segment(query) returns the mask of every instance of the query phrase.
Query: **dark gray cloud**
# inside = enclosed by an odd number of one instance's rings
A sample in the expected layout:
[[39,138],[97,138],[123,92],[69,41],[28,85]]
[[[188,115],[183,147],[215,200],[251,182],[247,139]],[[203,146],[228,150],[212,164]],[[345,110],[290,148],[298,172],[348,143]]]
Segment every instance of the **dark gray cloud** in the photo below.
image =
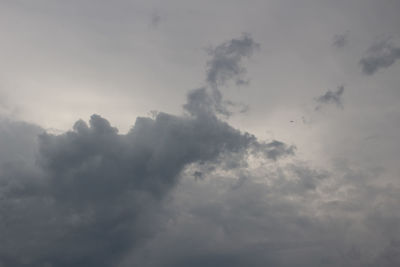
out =
[[[381,79],[361,80],[351,67],[361,59],[358,51],[372,35],[399,33],[399,1],[251,1],[232,1],[228,4],[220,1],[36,1],[1,1],[2,52],[1,83],[5,83],[10,101],[0,107],[0,112],[11,113],[14,106],[22,108],[19,117],[46,127],[66,128],[72,125],[71,119],[98,112],[123,130],[122,135],[100,116],[94,116],[89,123],[78,122],[72,131],[61,134],[44,134],[39,126],[3,120],[0,130],[0,266],[58,267],[63,266],[223,266],[399,266],[399,241],[400,231],[398,161],[399,141],[398,75],[390,71]],[[326,93],[327,89],[315,94],[311,90],[330,83],[339,76],[361,94],[341,95],[352,107],[322,120],[301,104]],[[181,90],[189,84],[198,84],[199,67],[192,63],[204,60],[198,47],[217,39],[226,40],[223,52],[217,53],[218,44],[211,48],[201,88],[189,93],[185,116],[173,116],[158,111],[147,118],[139,118],[132,131],[126,134],[130,114],[144,114],[150,109],[168,110],[178,115],[182,103]],[[252,114],[231,119],[240,128],[250,127],[261,135],[275,136],[279,141],[263,142],[226,124],[219,118],[239,110],[224,91],[237,86],[233,96],[250,104]],[[245,63],[251,55],[240,51],[241,47],[251,47],[244,36],[230,40],[228,33],[250,31],[264,47],[261,54],[255,53],[257,71],[247,76]],[[350,29],[358,36],[350,37],[351,47],[331,47],[333,33],[342,33],[343,29]],[[331,167],[333,157],[348,157],[353,165],[349,167]],[[236,62],[227,51],[230,46],[240,56]],[[336,107],[336,102],[316,103],[312,106]],[[311,123],[301,124],[297,114],[304,114]],[[331,49],[344,52],[340,57],[328,56]],[[280,142],[281,134],[299,148]],[[250,80],[256,92],[242,89]],[[381,137],[373,140],[362,138],[371,134]],[[151,23],[153,8],[160,11]],[[379,163],[383,173],[372,171]],[[265,127],[273,127],[272,132],[265,132]],[[164,31],[156,31],[156,24]]]
[[362,68],[362,72],[366,75],[372,75],[378,71],[378,70],[383,68],[387,68],[393,65],[400,57],[400,47],[395,46],[390,40],[385,40],[377,43],[371,46],[368,50],[365,56],[359,62]]
[[[137,247],[159,230],[163,220],[160,205],[171,190],[175,188],[183,171],[193,165],[209,166],[205,169],[192,172],[200,182],[203,178],[203,172],[208,173],[218,169],[228,171],[245,167],[249,157],[262,158],[275,161],[279,158],[293,154],[294,148],[278,141],[269,143],[258,141],[255,136],[239,131],[217,117],[219,110],[213,107],[222,100],[222,95],[216,86],[210,93],[205,87],[189,93],[185,108],[190,111],[190,115],[176,116],[160,112],[152,112],[152,118],[140,117],[127,134],[122,134],[105,119],[98,115],[92,115],[88,124],[80,119],[75,123],[72,130],[58,135],[47,133],[37,126],[4,120],[0,125],[0,148],[8,154],[0,153],[0,196],[2,200],[0,207],[2,216],[0,226],[4,241],[0,246],[0,264],[8,266],[42,266],[63,267],[116,266],[126,253]],[[216,53],[225,60],[232,52],[234,59],[220,67],[212,67],[218,74],[218,82],[236,76],[226,69],[229,64],[238,68],[241,57],[249,55],[253,45],[249,36],[239,40],[234,40],[217,48]]]
[[[255,137],[249,134],[243,134],[215,117],[178,117],[159,112],[155,119],[145,118],[138,118],[135,125],[129,133],[122,135],[104,119],[97,115],[91,117],[89,125],[82,121],[76,123],[73,130],[61,135],[43,134],[39,135],[38,152],[37,156],[30,154],[27,160],[37,162],[25,171],[17,161],[2,165],[1,181],[2,215],[1,230],[4,241],[0,248],[0,262],[7,265],[20,266],[44,266],[47,262],[51,266],[114,266],[123,253],[132,248],[144,238],[151,234],[152,224],[156,224],[157,204],[176,184],[180,173],[187,165],[217,161],[224,154],[235,154],[243,158],[256,141]],[[26,155],[41,128],[20,123],[16,127],[3,124],[0,138],[2,147],[16,154],[14,158],[19,158],[18,146]]]
[[[159,222],[157,218],[158,203],[177,184],[179,175],[185,167],[194,163],[223,165],[227,169],[242,166],[231,161],[245,161],[248,155],[261,152],[266,149],[265,155],[274,160],[285,153],[292,155],[292,151],[285,151],[284,144],[276,141],[270,144],[259,143],[254,136],[240,132],[213,116],[179,117],[159,112],[154,119],[146,118],[138,118],[133,128],[126,134],[121,134],[104,119],[97,115],[92,116],[88,125],[82,121],[77,121],[72,130],[60,135],[48,134],[38,127],[24,123],[2,122],[0,129],[0,145],[3,151],[9,151],[8,157],[1,157],[1,211],[2,215],[0,230],[3,234],[3,242],[0,248],[0,262],[8,266],[45,266],[115,266],[122,255],[150,236]],[[222,164],[226,159],[230,160],[228,164]]]
[[[184,108],[188,113],[181,116],[151,111],[151,118],[139,117],[128,133],[122,134],[100,115],[93,115],[88,123],[80,120],[67,132],[60,134],[45,133],[39,126],[8,120],[0,120],[0,232],[2,239],[0,246],[0,266],[67,267],[111,266],[115,267],[142,266],[146,267],[175,266],[379,266],[387,267],[400,265],[398,254],[400,230],[398,206],[400,189],[378,172],[346,166],[335,167],[327,170],[313,167],[311,163],[300,162],[293,156],[297,148],[277,140],[261,141],[251,134],[241,132],[219,118],[234,103],[224,100],[221,88],[229,82],[239,84],[243,81],[244,68],[241,61],[250,55],[250,47],[256,48],[244,36],[219,46],[240,55],[231,65],[240,68],[240,72],[214,67],[215,55],[209,61],[207,77],[212,68],[219,73],[214,81],[189,93]],[[317,99],[319,105],[331,104],[342,106],[343,86],[334,91],[329,91]]]
[[343,34],[336,34],[334,35],[332,45],[338,48],[341,48],[345,46],[349,43],[348,36],[348,32],[347,32]]
[[[216,48],[211,70],[216,74],[211,93],[205,87],[189,93],[187,103],[184,107],[191,113],[187,116],[175,116],[160,112],[154,112],[152,118],[140,117],[128,134],[122,134],[100,115],[93,115],[88,124],[81,120],[77,121],[71,131],[58,135],[46,133],[38,126],[6,120],[0,122],[0,148],[8,153],[0,153],[0,176],[1,218],[0,229],[3,241],[0,247],[0,264],[8,266],[50,266],[54,267],[81,266],[117,266],[123,256],[153,235],[162,224],[160,205],[171,190],[177,185],[181,172],[193,164],[208,166],[205,173],[221,168],[227,171],[247,166],[248,157],[261,157],[272,160],[294,153],[294,148],[278,141],[267,143],[258,141],[253,135],[239,131],[217,118],[223,96],[216,85],[244,71],[239,64],[242,57],[249,56],[255,43],[247,36],[239,40],[235,39]],[[204,171],[194,171],[196,180],[202,181]],[[216,255],[212,262],[233,261]],[[185,258],[183,264],[189,263]]]
[[317,110],[321,109],[322,105],[331,104],[333,104],[337,106],[338,107],[343,108],[343,103],[342,96],[344,92],[344,86],[342,85],[343,86],[339,86],[336,91],[333,91],[329,90],[324,94],[316,98],[316,102],[320,104],[316,107],[316,111]]

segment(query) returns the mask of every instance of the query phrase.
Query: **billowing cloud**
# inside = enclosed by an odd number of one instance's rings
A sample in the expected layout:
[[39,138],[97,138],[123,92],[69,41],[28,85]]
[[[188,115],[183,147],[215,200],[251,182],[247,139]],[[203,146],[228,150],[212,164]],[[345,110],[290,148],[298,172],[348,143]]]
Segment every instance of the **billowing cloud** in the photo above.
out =
[[[219,117],[226,112],[229,102],[223,99],[221,87],[230,82],[241,83],[245,69],[241,62],[259,46],[247,35],[215,47],[208,64],[205,87],[189,92],[183,115],[173,115],[161,112],[152,112],[153,117],[139,117],[127,133],[122,134],[100,115],[92,115],[88,123],[82,120],[77,121],[71,130],[60,134],[46,133],[40,126],[4,119],[0,122],[0,266],[64,267],[193,266],[377,266],[388,267],[400,265],[400,230],[398,205],[400,192],[396,178],[373,166],[362,168],[345,161],[332,166],[317,167],[295,155],[297,147],[278,140],[264,141],[249,133],[239,131]],[[342,106],[343,86],[334,91],[329,91],[316,99],[319,105],[331,104]]]
[[[182,116],[176,116],[158,112],[151,118],[139,117],[128,134],[122,134],[105,119],[98,115],[92,115],[88,124],[80,119],[75,123],[72,130],[58,135],[44,132],[39,126],[5,120],[0,122],[0,178],[1,216],[0,231],[3,241],[0,247],[0,265],[11,266],[43,266],[64,267],[117,266],[122,257],[154,234],[162,223],[160,205],[171,190],[175,188],[183,171],[193,165],[221,166],[226,171],[246,166],[250,157],[273,160],[293,154],[293,148],[277,141],[269,143],[258,141],[255,136],[239,131],[217,117],[217,110],[209,108],[216,102],[215,94],[204,89],[188,95],[188,103],[184,106],[193,113]],[[233,53],[235,58],[231,63],[237,67],[242,56],[248,56],[252,42],[247,36],[241,41],[218,47],[218,51],[226,46],[226,54]],[[202,177],[202,172],[196,171],[196,177]],[[229,71],[224,70],[225,75],[230,76]]]
[[[54,266],[113,266],[117,258],[148,235],[151,223],[145,214],[154,209],[153,204],[164,197],[177,182],[180,173],[188,164],[212,162],[217,161],[224,154],[236,154],[243,158],[256,141],[254,136],[242,133],[214,117],[177,117],[160,112],[155,119],[145,118],[138,118],[135,125],[129,133],[122,135],[104,119],[97,115],[92,116],[88,125],[81,120],[76,123],[73,130],[61,135],[43,134],[39,136],[38,156],[34,159],[37,163],[25,171],[20,166],[25,162],[2,166],[2,222],[0,232],[5,233],[0,251],[4,259],[3,264],[17,266],[43,266],[46,262]],[[8,150],[15,150],[14,146],[22,145],[25,139],[33,140],[37,133],[36,127],[20,124],[16,135],[6,135],[15,128],[4,129],[0,141],[9,145]],[[26,154],[29,150],[25,144],[22,149]]]
[[384,40],[373,45],[369,48],[366,55],[359,62],[362,68],[363,73],[366,75],[372,75],[378,71],[378,70],[383,68],[387,68],[393,65],[400,57],[400,47],[395,46],[390,40]]
[[[384,34],[398,36],[400,1],[252,1],[250,9],[247,1],[161,1],[56,1],[39,0],[35,1],[1,1],[0,86],[7,99],[0,98],[0,114],[37,124],[0,119],[0,267],[103,267],[228,266],[387,267],[400,266],[400,186],[398,162],[400,147],[400,128],[398,58],[394,56],[399,43],[386,41],[388,48],[364,52],[365,40]],[[362,75],[361,57],[370,65],[370,73],[385,72],[383,77],[371,76],[365,81],[352,68],[354,63]],[[315,106],[336,109],[343,106],[350,107],[327,117],[314,110]],[[320,89],[335,80],[352,86],[353,93],[333,87]],[[240,100],[251,107],[250,114],[233,117],[242,108]],[[214,40],[222,40],[208,50],[207,58],[200,49]],[[145,114],[150,110],[161,110],[135,120],[136,114]],[[193,89],[183,101],[183,88]],[[343,36],[343,30],[350,29],[354,35]],[[252,33],[232,37],[228,34],[246,32]],[[270,136],[271,140],[261,140],[255,136]],[[65,130],[48,132],[51,127]],[[195,66],[204,59],[206,66]],[[343,54],[331,55],[334,50]]]
[[344,92],[344,86],[342,85],[343,86],[339,86],[336,91],[333,91],[329,90],[324,94],[315,99],[318,104],[320,104],[316,107],[316,111],[317,110],[321,109],[322,105],[331,104],[333,104],[337,106],[338,107],[343,108],[343,103],[342,96]]
[[250,134],[240,132],[214,116],[175,116],[159,112],[154,118],[139,118],[128,133],[122,135],[102,117],[94,114],[88,123],[77,121],[72,130],[60,135],[44,133],[40,127],[28,124],[3,120],[0,125],[0,147],[10,152],[9,157],[1,157],[0,190],[0,232],[2,236],[0,247],[0,263],[4,266],[62,266],[144,266],[148,267],[171,266],[297,266],[395,266],[400,263],[398,237],[400,233],[398,207],[400,189],[394,185],[386,186],[385,178],[379,170],[361,170],[345,164],[326,170],[311,167],[308,163],[295,160],[277,161],[279,157],[293,154],[294,148],[277,141],[262,143]]

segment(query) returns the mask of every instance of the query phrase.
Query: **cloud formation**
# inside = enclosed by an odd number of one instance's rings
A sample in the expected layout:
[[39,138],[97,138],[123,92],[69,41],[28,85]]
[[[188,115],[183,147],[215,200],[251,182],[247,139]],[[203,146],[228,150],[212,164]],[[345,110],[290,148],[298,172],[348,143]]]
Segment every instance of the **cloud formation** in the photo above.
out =
[[[213,48],[209,48],[208,52],[211,58],[207,63],[207,68],[208,66],[206,77],[207,87],[196,89],[189,93],[187,103],[184,107],[190,114],[209,113],[217,113],[229,116],[231,113],[227,107],[227,104],[223,102],[222,95],[220,88],[226,85],[228,82],[233,80],[238,85],[244,85],[248,84],[248,80],[244,80],[243,76],[246,72],[246,69],[243,65],[243,60],[250,57],[254,52],[256,50],[261,46],[253,40],[250,35],[245,34],[240,37],[223,43]],[[235,103],[230,102],[230,106],[235,106]]]
[[[166,230],[160,233],[131,255],[122,266],[138,265],[143,266],[262,266],[387,266],[395,266],[400,262],[398,237],[392,233],[400,233],[400,226],[395,223],[399,214],[394,205],[400,200],[396,192],[400,192],[398,187],[390,188],[373,185],[375,179],[381,176],[376,173],[342,166],[329,171],[311,168],[306,164],[298,162],[274,165],[269,164],[237,169],[222,175],[217,171],[211,173],[200,182],[185,178],[175,192],[172,201],[165,206],[168,222],[164,226]],[[381,225],[386,225],[391,229],[383,230]]]
[[342,96],[344,92],[344,86],[342,85],[343,86],[339,86],[336,91],[333,91],[329,90],[324,94],[316,98],[316,102],[320,104],[316,107],[316,111],[317,110],[321,109],[322,105],[331,104],[333,104],[337,106],[338,107],[343,108],[343,103]]
[[257,146],[257,151],[263,153],[265,157],[270,158],[268,159],[276,160],[282,157],[283,156],[290,155],[294,155],[294,153],[296,149],[296,147],[292,145],[290,146],[282,142],[275,140],[272,141],[268,143],[259,143]]
[[[123,135],[105,119],[98,115],[91,116],[89,122],[77,121],[71,130],[61,134],[46,133],[40,126],[4,119],[0,121],[0,231],[2,239],[0,246],[0,266],[67,267],[97,267],[226,266],[373,266],[392,267],[400,264],[400,230],[398,205],[400,188],[393,178],[374,168],[358,168],[347,162],[324,168],[318,168],[295,157],[296,147],[277,140],[263,141],[248,133],[239,131],[221,119],[218,104],[225,104],[220,87],[230,81],[236,81],[244,72],[229,72],[223,64],[221,77],[201,88],[190,92],[185,106],[186,114],[179,116],[153,111],[152,118],[139,117],[129,132]],[[221,47],[240,55],[230,65],[243,67],[240,61],[248,56],[253,43],[242,37],[225,43]],[[331,104],[342,106],[343,86],[316,99],[320,105]],[[218,70],[209,64],[208,76],[211,69]],[[217,98],[214,89],[221,94]]]
[[400,57],[400,47],[395,46],[393,43],[388,40],[384,40],[373,45],[367,50],[366,56],[361,59],[359,63],[362,68],[362,72],[366,75],[372,75],[378,71],[378,70],[383,68],[387,68],[393,65]]
[[[246,166],[249,157],[260,157],[275,161],[279,158],[293,154],[293,148],[277,141],[267,143],[258,141],[255,136],[239,131],[217,117],[214,109],[209,108],[216,103],[215,95],[204,89],[190,94],[186,106],[193,113],[182,116],[176,116],[160,112],[154,113],[154,118],[139,117],[128,134],[122,134],[105,119],[98,115],[92,115],[88,124],[80,119],[75,123],[72,130],[59,135],[47,133],[38,126],[6,120],[0,122],[0,178],[1,216],[0,231],[3,241],[0,247],[0,266],[18,266],[86,267],[117,266],[124,255],[157,232],[161,223],[160,204],[177,184],[183,171],[193,165],[221,166],[225,171]],[[230,63],[238,67],[241,57],[248,56],[252,42],[247,36],[239,42],[233,41],[228,45],[220,46],[218,50],[227,50],[224,57],[233,53],[235,59]],[[235,75],[227,71],[227,62],[222,68],[214,67],[214,72],[224,71],[222,80]],[[195,172],[198,178],[202,172]],[[222,100],[222,95],[217,99]]]
[[[398,35],[400,1],[252,1],[251,5],[246,1],[192,1],[84,1],[39,0],[35,1],[1,1],[0,86],[10,101],[0,101],[0,113],[35,122],[39,125],[2,119],[0,125],[0,267],[92,267],[238,266],[317,267],[400,267],[400,181],[399,177],[400,125],[398,60],[388,69],[381,67],[374,73],[385,72],[383,77],[363,76],[359,60],[374,54],[364,53],[365,41],[381,34]],[[222,44],[216,43],[204,57],[205,66],[195,66],[204,41],[223,40]],[[242,108],[234,101],[245,101],[253,109],[250,115],[225,119]],[[339,96],[336,86],[322,89],[336,79],[352,86]],[[313,109],[319,104],[321,110],[340,107],[339,102],[347,108],[328,117]],[[155,111],[136,120],[128,114],[146,114],[150,109],[173,110],[175,115]],[[261,136],[273,136],[277,139],[263,141],[244,131],[250,128]],[[189,94],[186,102],[180,93],[186,85],[196,85]],[[229,33],[247,31],[254,33],[254,39],[249,35],[229,37]],[[343,29],[351,29],[347,45],[343,46]],[[47,127],[72,129],[66,132],[49,131]],[[72,125],[71,118],[81,117],[85,120]],[[338,33],[336,47],[332,39],[334,33]],[[364,78],[354,73],[353,64]],[[306,104],[311,94],[311,107]],[[258,42],[264,46],[258,52]],[[330,52],[344,52],[334,56]]]
[[208,51],[211,58],[208,62],[207,81],[212,87],[216,87],[225,85],[227,81],[234,79],[238,83],[244,82],[240,78],[240,76],[246,73],[246,69],[242,64],[242,60],[251,56],[255,50],[259,49],[260,45],[253,40],[248,34],[244,34],[241,38],[230,40],[219,45],[214,48],[210,48]]
[[[139,118],[129,133],[122,135],[104,119],[97,115],[92,116],[88,125],[82,121],[78,121],[74,126],[73,130],[60,135],[54,135],[45,133],[39,136],[37,165],[30,165],[35,171],[25,171],[17,165],[2,165],[3,172],[1,176],[2,188],[2,233],[7,233],[5,239],[13,244],[3,243],[1,253],[6,261],[2,264],[41,266],[47,262],[56,266],[112,266],[117,258],[127,249],[132,247],[148,234],[150,223],[144,214],[154,209],[153,203],[163,198],[178,181],[179,174],[188,164],[214,162],[226,154],[236,154],[240,160],[258,144],[254,136],[242,133],[214,117],[177,117],[160,112],[155,119]],[[1,145],[9,144],[8,150],[13,151],[15,144],[23,144],[24,139],[33,140],[38,131],[38,127],[22,124],[18,125],[19,129],[2,124]],[[19,135],[8,135],[9,130],[19,132],[25,130]],[[25,147],[21,151],[28,154],[29,150]],[[22,242],[26,237],[30,242]],[[17,224],[10,223],[17,219]],[[28,215],[23,214],[29,209]]]

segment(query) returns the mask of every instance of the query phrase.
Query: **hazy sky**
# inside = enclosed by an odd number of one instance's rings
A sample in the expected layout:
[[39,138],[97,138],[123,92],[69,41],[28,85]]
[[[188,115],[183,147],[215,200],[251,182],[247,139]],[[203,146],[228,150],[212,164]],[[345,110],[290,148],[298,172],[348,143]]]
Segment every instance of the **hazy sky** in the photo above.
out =
[[0,266],[66,267],[193,266],[400,266],[400,104],[400,0],[266,0],[262,1],[104,0],[0,0],[0,221]]

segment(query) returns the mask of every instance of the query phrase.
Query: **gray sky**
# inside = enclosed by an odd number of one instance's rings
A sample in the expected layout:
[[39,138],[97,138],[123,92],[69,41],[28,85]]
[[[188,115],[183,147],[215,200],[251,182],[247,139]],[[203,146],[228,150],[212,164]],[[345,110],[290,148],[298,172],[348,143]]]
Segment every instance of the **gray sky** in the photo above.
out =
[[360,0],[334,1],[308,0],[222,1],[46,0],[0,0],[0,199],[0,235],[5,242],[0,245],[0,266],[86,266],[400,266],[400,169],[399,165],[400,137],[400,2],[396,0]]

